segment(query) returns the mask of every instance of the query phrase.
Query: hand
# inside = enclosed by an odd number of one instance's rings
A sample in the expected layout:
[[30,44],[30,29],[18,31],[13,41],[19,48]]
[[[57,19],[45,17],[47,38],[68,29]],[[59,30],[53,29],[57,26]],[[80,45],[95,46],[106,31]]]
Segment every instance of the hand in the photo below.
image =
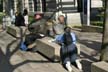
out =
[[43,34],[42,34],[38,34],[42,37],[46,36]]
[[55,42],[55,39],[52,39],[47,41],[49,42],[52,43],[50,42]]

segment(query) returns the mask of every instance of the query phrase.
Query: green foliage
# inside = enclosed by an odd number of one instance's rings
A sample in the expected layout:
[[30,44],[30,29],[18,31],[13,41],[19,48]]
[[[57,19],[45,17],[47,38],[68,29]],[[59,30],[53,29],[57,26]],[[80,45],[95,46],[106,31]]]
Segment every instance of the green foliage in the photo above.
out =
[[34,17],[33,16],[29,16],[29,22],[31,23],[34,19]]
[[2,19],[5,14],[2,12],[0,12],[0,25],[2,23]]
[[104,13],[105,9],[103,6],[102,8],[98,8],[99,13],[96,15],[96,20],[92,21],[91,20],[91,25],[99,26],[103,26],[104,17]]
[[91,25],[99,26],[103,26],[103,22],[101,21],[91,21]]
[[105,8],[103,6],[102,8],[98,8],[99,14],[97,14],[97,17],[104,18],[104,16]]

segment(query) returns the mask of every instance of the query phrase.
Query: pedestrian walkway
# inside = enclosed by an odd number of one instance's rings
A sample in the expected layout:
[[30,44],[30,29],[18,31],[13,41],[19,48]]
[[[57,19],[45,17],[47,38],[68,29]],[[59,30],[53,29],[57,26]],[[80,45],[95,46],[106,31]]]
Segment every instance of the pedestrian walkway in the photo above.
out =
[[[57,64],[55,61],[55,63],[50,61],[38,53],[36,52],[37,53],[32,52],[34,53],[30,52],[27,52],[19,50],[19,46],[18,48],[20,40],[17,40],[5,32],[1,32],[0,35],[0,71],[3,72],[67,72],[58,61]],[[77,72],[77,70],[75,71]]]
[[75,30],[77,29],[72,30],[75,32],[78,37],[78,42],[80,43],[81,47],[81,60],[83,67],[83,71],[86,72],[91,72],[91,63],[99,61],[100,53],[101,46],[102,40],[102,33],[92,32],[81,32],[81,30],[79,29]]
[[[50,61],[38,53],[36,52],[37,53],[30,52],[26,52],[19,50],[19,44],[20,40],[17,40],[5,32],[0,32],[0,71],[3,72],[67,72],[62,66],[59,62],[55,63]],[[81,45],[81,62],[83,66],[83,72],[92,72],[90,71],[91,67],[90,66],[92,62],[95,62],[99,60],[99,53],[98,53],[100,49],[101,43],[102,34],[98,33],[94,33],[82,32],[74,30],[74,31],[77,35],[78,37],[78,41]],[[74,69],[74,72],[78,72],[78,71]]]

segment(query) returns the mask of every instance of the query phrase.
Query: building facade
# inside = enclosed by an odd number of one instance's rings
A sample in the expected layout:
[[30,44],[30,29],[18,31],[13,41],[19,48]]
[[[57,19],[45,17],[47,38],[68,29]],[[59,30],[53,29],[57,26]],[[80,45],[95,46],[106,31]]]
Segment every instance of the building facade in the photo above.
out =
[[[20,11],[23,12],[24,8],[27,8],[29,13],[29,14],[33,14],[37,12],[38,12],[45,13],[43,14],[47,17],[45,18],[55,18],[56,21],[57,19],[57,17],[62,14],[63,15],[66,17],[67,24],[73,24],[71,25],[77,24],[81,24],[82,16],[81,18],[81,13],[85,11],[86,14],[87,9],[86,9],[87,7],[83,5],[87,5],[83,3],[88,0],[2,0],[5,1],[9,1],[5,3],[4,3],[3,7],[5,11],[7,5],[9,7],[7,8],[9,12],[12,8],[14,12],[17,12],[17,8],[20,7]],[[91,4],[91,7],[96,7],[97,5],[101,7],[102,1],[103,0],[90,0]],[[9,4],[6,4],[7,3]]]
[[[17,11],[17,9],[18,1],[19,1],[21,5],[22,2],[22,8],[21,6],[22,9],[27,8],[29,12],[39,12],[37,11],[44,12],[52,12],[59,8],[59,12],[60,10],[66,12],[64,11],[65,9],[66,11],[67,7],[69,12],[76,9],[74,8],[77,7],[77,0],[12,0],[9,1],[7,0],[7,3],[9,3],[11,9],[14,9],[12,10]],[[5,10],[5,7],[4,8]]]

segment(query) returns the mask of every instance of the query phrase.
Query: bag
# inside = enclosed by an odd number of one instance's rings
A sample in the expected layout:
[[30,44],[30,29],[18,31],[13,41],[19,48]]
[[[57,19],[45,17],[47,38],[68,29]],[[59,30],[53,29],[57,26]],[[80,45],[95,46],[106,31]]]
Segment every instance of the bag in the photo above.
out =
[[24,42],[21,42],[20,48],[21,50],[26,51],[28,49],[26,45],[25,46]]

